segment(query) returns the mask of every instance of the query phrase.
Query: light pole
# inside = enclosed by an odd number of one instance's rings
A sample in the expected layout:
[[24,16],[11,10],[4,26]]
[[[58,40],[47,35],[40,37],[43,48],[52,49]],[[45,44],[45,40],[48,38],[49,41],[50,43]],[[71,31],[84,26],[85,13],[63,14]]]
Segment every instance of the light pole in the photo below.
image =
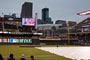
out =
[[67,22],[68,30],[68,46],[70,43],[70,31],[69,26],[69,22]]
[[2,18],[2,32],[4,32],[4,22],[5,18]]

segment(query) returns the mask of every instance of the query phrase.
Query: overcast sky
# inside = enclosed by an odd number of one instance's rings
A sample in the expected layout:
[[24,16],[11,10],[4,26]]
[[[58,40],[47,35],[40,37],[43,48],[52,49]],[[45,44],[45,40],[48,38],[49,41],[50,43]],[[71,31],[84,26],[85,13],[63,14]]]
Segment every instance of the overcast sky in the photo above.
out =
[[41,10],[46,7],[49,8],[49,15],[52,19],[54,21],[58,20],[62,20],[69,21],[67,20],[72,21],[80,22],[90,16],[90,15],[86,16],[78,16],[77,13],[79,12],[86,11],[90,9],[90,0],[0,0],[0,15],[1,17],[3,12],[5,14],[9,14],[16,13],[18,17],[19,16],[20,16],[22,4],[25,2],[32,2],[33,4],[33,18],[35,16],[35,12],[39,13],[38,14],[38,18],[41,18]]

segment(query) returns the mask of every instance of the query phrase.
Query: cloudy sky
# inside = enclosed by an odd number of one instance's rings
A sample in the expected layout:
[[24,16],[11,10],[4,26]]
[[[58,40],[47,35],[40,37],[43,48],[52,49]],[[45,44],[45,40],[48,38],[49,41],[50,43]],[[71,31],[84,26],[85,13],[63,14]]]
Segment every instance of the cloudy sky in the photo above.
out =
[[69,21],[67,20],[72,21],[80,22],[88,17],[90,17],[90,15],[86,16],[78,16],[77,13],[80,12],[90,10],[90,0],[0,0],[0,16],[3,16],[3,14],[9,14],[16,13],[18,17],[20,16],[22,4],[25,2],[32,2],[33,4],[33,18],[35,16],[35,12],[39,13],[38,14],[38,18],[41,18],[41,10],[46,7],[49,8],[49,15],[52,19],[54,21],[58,20],[62,20]]

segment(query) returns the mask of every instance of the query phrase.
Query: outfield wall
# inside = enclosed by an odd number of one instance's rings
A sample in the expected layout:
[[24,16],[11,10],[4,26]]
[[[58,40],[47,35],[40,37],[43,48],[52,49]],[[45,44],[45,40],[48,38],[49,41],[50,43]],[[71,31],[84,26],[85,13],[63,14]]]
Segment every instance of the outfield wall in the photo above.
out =
[[77,41],[78,42],[77,40],[70,40],[72,41],[64,40],[40,40],[40,44],[43,45],[58,45],[56,44],[61,45],[68,45],[68,41],[70,45],[78,45]]

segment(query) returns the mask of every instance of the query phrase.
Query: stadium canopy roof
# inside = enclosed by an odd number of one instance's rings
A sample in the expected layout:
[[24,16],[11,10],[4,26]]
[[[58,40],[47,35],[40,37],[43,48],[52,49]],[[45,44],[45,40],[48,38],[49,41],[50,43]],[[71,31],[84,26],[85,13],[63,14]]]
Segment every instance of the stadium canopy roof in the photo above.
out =
[[77,13],[77,15],[82,16],[86,15],[90,15],[90,10],[86,10],[88,11],[82,11],[84,12]]

